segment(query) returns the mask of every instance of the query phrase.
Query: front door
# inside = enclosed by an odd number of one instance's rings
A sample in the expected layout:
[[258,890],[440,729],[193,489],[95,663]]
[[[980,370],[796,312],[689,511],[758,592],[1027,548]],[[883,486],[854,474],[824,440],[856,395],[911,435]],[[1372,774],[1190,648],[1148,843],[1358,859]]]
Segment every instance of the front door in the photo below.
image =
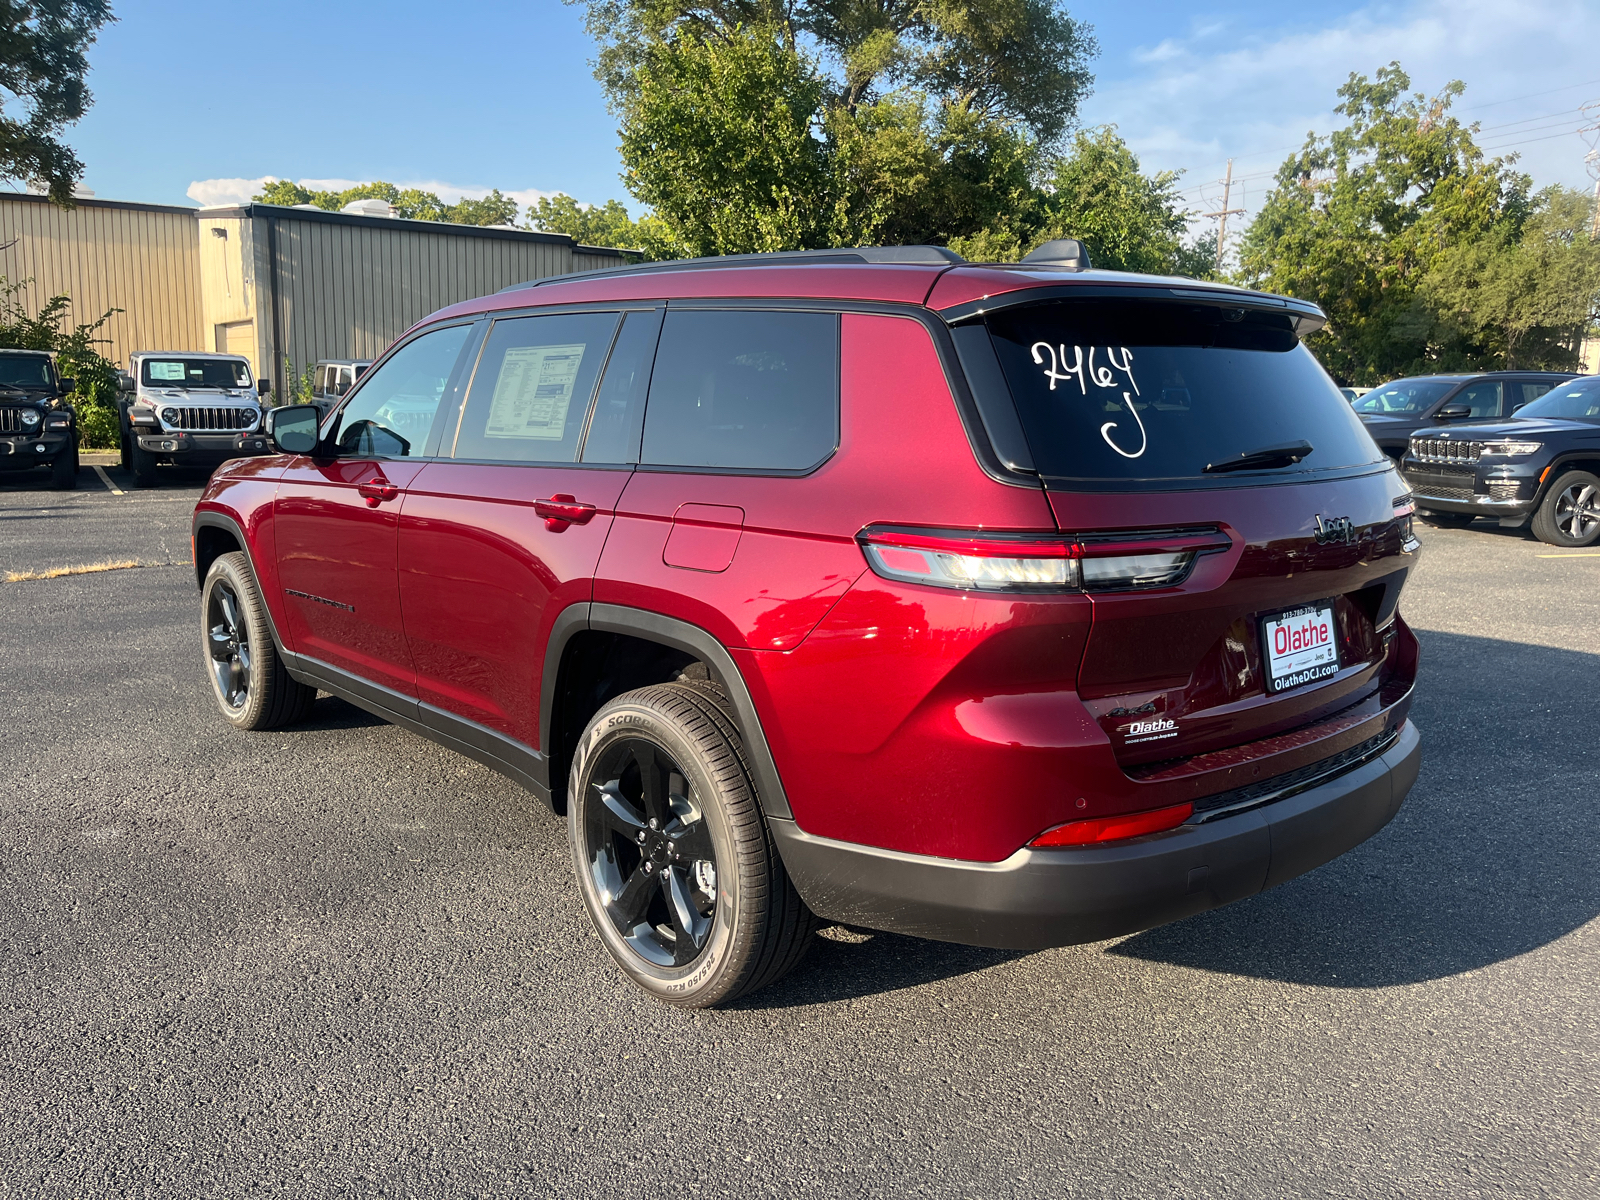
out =
[[400,598],[421,701],[538,750],[545,645],[561,611],[591,598],[593,576],[631,466],[646,379],[660,323],[656,311],[511,316],[494,322],[484,343],[458,423],[443,433],[439,460],[429,464],[406,497],[399,530]]
[[458,325],[423,333],[401,347],[371,373],[333,420],[329,456],[298,456],[288,462],[274,504],[273,531],[288,628],[284,633],[294,650],[391,691],[415,698],[415,675],[402,627],[397,574],[397,526],[402,499],[422,468],[434,420],[473,327]]

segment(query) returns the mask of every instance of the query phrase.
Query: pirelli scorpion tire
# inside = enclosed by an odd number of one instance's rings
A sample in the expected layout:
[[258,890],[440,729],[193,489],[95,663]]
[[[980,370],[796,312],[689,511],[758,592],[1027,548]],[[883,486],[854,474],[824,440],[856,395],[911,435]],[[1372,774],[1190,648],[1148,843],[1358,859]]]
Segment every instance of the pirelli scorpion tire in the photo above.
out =
[[646,687],[615,698],[598,712],[583,733],[571,768],[568,807],[569,834],[580,891],[602,942],[628,978],[651,995],[677,1006],[703,1008],[725,1004],[771,983],[793,969],[810,946],[818,923],[792,886],[760,811],[738,732],[721,691],[702,680]]
[[262,599],[245,555],[241,551],[220,555],[209,568],[202,591],[200,633],[208,676],[223,718],[240,730],[270,730],[304,719],[315,701],[316,690],[291,678],[277,653]]

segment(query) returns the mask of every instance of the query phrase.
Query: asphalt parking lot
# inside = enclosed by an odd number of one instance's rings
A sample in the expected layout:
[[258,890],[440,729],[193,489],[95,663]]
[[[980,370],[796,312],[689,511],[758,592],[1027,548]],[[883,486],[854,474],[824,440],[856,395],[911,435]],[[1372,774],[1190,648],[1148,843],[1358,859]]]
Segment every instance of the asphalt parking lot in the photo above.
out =
[[[1421,783],[1387,830],[1344,858],[1249,902],[1116,942],[1022,955],[830,929],[799,973],[730,1011],[690,1014],[657,1006],[622,981],[589,929],[570,879],[564,827],[511,782],[326,696],[308,725],[272,734],[237,734],[216,718],[200,663],[187,525],[199,478],[135,492],[114,468],[67,493],[0,476],[0,1056],[0,1196],[334,1195],[1140,1197],[1590,1197],[1600,1194],[1600,766],[1595,712],[1600,680],[1600,557],[1555,551],[1514,530],[1423,530],[1425,558],[1401,608],[1425,647],[1416,718],[1426,751]],[[140,566],[8,583],[8,575],[113,560]]]

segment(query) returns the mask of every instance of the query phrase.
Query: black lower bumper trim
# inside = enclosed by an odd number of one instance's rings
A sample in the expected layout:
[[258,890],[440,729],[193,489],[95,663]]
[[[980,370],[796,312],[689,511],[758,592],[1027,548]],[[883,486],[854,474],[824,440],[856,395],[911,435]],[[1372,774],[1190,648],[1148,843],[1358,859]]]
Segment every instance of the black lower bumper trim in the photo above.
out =
[[1421,736],[1408,721],[1392,749],[1326,783],[1248,811],[1116,845],[1066,850],[1021,850],[999,863],[969,862],[889,851],[807,835],[792,821],[768,819],[786,867],[807,904],[824,919],[940,940],[1001,948],[1032,949],[1104,940],[1174,921],[1253,895],[1332,860],[1377,833],[1393,816],[1417,778]]

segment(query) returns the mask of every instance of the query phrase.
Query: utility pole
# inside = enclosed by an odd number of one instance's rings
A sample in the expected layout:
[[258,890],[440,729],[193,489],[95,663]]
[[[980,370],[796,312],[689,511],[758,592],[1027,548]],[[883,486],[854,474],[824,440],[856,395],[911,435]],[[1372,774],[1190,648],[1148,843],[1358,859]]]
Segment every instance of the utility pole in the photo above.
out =
[[1591,147],[1585,157],[1585,165],[1588,172],[1596,181],[1595,198],[1595,210],[1591,226],[1591,241],[1600,238],[1600,100],[1585,103],[1581,109],[1582,116],[1591,122],[1578,130]]
[[1219,219],[1216,256],[1217,270],[1221,271],[1225,243],[1227,216],[1232,215],[1244,215],[1244,209],[1230,209],[1229,204],[1231,197],[1231,181],[1233,158],[1227,161],[1227,168],[1224,182],[1224,194],[1221,209],[1216,212],[1201,214],[1206,217],[1214,217]]

